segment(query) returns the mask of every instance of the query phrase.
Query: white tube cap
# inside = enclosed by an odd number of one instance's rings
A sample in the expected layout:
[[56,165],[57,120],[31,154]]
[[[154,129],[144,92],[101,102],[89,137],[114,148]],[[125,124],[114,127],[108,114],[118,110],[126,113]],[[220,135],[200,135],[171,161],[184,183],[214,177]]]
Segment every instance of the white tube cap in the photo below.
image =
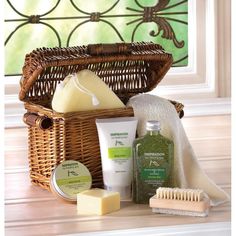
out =
[[131,198],[131,185],[127,186],[105,186],[107,185],[104,186],[106,190],[110,191],[119,192],[120,194],[121,201],[122,200],[130,200]]

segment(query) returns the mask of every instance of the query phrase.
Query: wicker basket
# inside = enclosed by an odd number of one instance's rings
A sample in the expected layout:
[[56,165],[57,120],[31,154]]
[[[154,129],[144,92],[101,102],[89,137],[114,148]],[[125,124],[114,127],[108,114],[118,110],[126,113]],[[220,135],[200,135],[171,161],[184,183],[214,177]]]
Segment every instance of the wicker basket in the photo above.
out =
[[[23,71],[23,76],[21,80],[21,89],[19,95],[19,99],[23,101],[27,112],[24,116],[24,120],[28,125],[28,137],[29,141],[28,154],[30,169],[30,175],[32,182],[46,189],[49,189],[49,182],[52,171],[58,164],[64,160],[71,159],[80,161],[87,166],[91,173],[93,181],[93,187],[103,187],[100,155],[100,151],[95,120],[97,118],[133,116],[133,109],[129,107],[127,108],[97,110],[82,112],[58,113],[51,109],[51,101],[57,84],[64,79],[67,75],[87,68],[95,72],[118,96],[125,103],[134,95],[152,90],[158,84],[169,69],[172,63],[172,58],[171,54],[165,53],[162,47],[156,44],[150,43],[134,43],[130,44],[120,43],[118,44],[100,44],[77,47],[59,48],[43,48],[35,50],[26,56]],[[183,114],[183,105],[174,101],[173,103],[181,117]]]

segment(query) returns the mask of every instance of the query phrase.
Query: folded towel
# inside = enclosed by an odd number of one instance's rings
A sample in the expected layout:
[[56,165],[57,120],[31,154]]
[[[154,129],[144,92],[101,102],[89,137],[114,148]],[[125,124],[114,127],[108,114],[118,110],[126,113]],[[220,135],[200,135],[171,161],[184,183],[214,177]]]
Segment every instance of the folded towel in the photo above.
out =
[[139,119],[138,124],[137,131],[139,137],[144,135],[146,132],[146,121],[151,120],[159,120],[161,124],[161,133],[166,137],[174,141],[174,172],[175,186],[182,188],[196,188],[204,190],[210,198],[212,206],[216,206],[229,200],[229,195],[214,183],[204,172],[201,168],[190,144],[182,124],[174,107],[168,100],[161,98],[157,96],[146,94],[142,94],[133,97],[130,99],[127,105],[133,107],[134,115]]

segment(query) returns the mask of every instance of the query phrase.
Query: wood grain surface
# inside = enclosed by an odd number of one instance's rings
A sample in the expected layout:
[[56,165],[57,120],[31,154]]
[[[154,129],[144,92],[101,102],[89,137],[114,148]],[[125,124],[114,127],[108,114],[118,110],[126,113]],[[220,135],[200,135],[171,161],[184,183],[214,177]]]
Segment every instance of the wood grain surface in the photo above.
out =
[[[157,215],[152,213],[148,205],[138,205],[128,201],[121,203],[121,210],[104,216],[84,216],[78,215],[76,208],[76,204],[67,203],[57,199],[49,192],[31,184],[29,177],[27,154],[27,133],[26,128],[6,129],[5,136],[5,235],[56,235],[99,231],[129,229],[149,227],[165,226],[187,224],[194,224],[214,222],[230,222],[231,210],[230,202],[220,206],[211,208],[209,216],[205,218],[180,216]],[[231,187],[231,117],[228,115],[220,116],[188,117],[181,119],[187,135],[201,165],[207,174],[221,187],[230,194]]]

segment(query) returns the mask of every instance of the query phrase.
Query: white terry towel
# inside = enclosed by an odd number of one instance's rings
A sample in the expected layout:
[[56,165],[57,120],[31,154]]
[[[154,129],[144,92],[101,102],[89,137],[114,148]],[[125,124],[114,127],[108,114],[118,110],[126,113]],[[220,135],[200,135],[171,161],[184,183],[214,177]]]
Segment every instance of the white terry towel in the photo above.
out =
[[214,183],[204,172],[201,168],[196,157],[187,137],[185,131],[176,111],[174,106],[167,100],[163,98],[157,96],[146,94],[143,94],[134,96],[130,99],[127,105],[133,107],[135,117],[139,118],[138,119],[138,124],[137,131],[139,137],[144,135],[146,132],[146,122],[149,120],[159,120],[161,124],[161,133],[166,137],[174,141],[174,175],[175,183],[176,187],[184,188],[201,189],[205,191],[208,195],[211,201],[211,205],[215,206],[225,202],[229,200],[229,195]]

